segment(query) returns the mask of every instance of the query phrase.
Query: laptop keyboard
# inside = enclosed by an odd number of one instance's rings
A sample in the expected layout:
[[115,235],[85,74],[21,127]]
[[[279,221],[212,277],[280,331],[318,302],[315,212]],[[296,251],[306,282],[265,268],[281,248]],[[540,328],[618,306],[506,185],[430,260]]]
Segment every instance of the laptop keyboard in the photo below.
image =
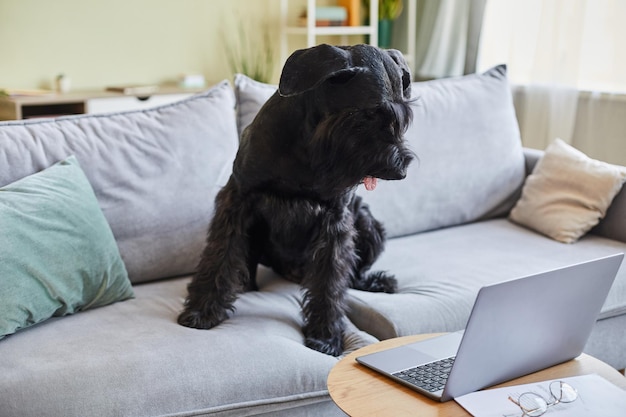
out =
[[456,357],[451,357],[395,373],[393,375],[403,380],[404,381],[430,392],[436,392],[441,390],[444,388],[453,363]]

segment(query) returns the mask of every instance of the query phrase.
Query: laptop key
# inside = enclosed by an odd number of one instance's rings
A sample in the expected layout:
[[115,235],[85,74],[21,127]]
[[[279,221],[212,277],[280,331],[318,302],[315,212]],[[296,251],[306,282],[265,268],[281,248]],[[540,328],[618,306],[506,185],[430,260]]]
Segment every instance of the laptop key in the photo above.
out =
[[393,375],[411,384],[431,392],[436,392],[442,390],[444,387],[454,361],[454,357],[451,357],[427,364],[401,371],[394,374]]

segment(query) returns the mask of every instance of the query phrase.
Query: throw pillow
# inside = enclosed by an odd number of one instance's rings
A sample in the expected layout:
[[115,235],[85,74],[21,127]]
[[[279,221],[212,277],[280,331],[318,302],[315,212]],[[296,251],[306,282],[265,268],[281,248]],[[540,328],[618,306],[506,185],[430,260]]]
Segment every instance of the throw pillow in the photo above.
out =
[[128,299],[134,296],[126,270],[110,228],[103,215],[90,184],[81,170],[75,157],[70,157],[47,169],[17,181],[0,189],[0,297],[0,338],[55,316],[62,316]]
[[236,107],[237,111],[237,126],[240,137],[243,131],[254,119],[256,115],[265,102],[277,91],[277,86],[263,83],[252,79],[245,75],[241,74],[236,74],[234,78],[234,84],[237,103]]
[[192,273],[198,264],[205,243],[207,230],[213,211],[215,195],[228,180],[238,145],[235,117],[235,98],[231,85],[226,80],[206,91],[174,103],[143,110],[104,114],[71,116],[54,119],[0,122],[0,160],[12,163],[0,162],[0,186],[39,171],[72,154],[76,155],[97,197],[101,208],[114,234],[131,281],[136,283]]
[[543,156],[527,179],[522,191],[522,196],[510,213],[510,220],[564,243],[574,243],[600,221],[604,216],[615,195],[619,192],[626,177],[626,172],[619,167],[593,159],[558,138],[547,147]]

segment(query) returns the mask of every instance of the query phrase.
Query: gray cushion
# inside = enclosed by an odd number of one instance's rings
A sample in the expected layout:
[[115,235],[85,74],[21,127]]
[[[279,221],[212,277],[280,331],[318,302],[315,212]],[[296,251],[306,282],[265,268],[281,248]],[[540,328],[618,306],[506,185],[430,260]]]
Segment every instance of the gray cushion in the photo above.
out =
[[375,191],[369,193],[360,186],[359,191],[370,205],[373,215],[383,222],[390,238],[464,223],[505,214],[510,210],[523,184],[525,173],[523,152],[505,67],[499,66],[481,74],[412,84],[414,119],[406,134],[407,140],[419,159],[409,167],[407,178],[400,181],[380,181]]
[[[449,79],[412,83],[414,120],[405,137],[419,159],[410,166],[407,178],[401,181],[379,181],[376,191],[368,192],[361,186],[358,191],[370,205],[373,215],[384,223],[388,237],[405,235],[507,214],[516,201],[525,177],[524,159],[519,132],[505,66],[498,66],[484,73]],[[235,87],[238,103],[238,125],[241,132],[252,120],[262,105],[277,87],[250,80],[244,76],[237,76]]]
[[53,316],[63,316],[134,297],[126,270],[110,228],[99,207],[92,188],[73,156],[42,171],[19,180],[0,189],[0,338],[19,330],[48,319]]
[[[135,299],[59,319],[54,319],[22,331],[0,342],[0,415],[16,417],[47,416],[138,416],[188,415],[237,416],[261,414],[278,415],[279,410],[327,402],[324,415],[342,415],[330,402],[326,386],[327,374],[338,359],[307,348],[303,344],[300,288],[263,268],[259,272],[260,290],[243,294],[236,303],[234,316],[216,328],[209,330],[190,329],[177,324],[176,319],[186,293],[187,277],[135,285]],[[376,340],[354,329],[344,339],[349,351]],[[296,410],[283,415],[301,415]]]
[[45,120],[0,122],[0,186],[38,171],[72,154],[76,156],[92,186],[105,216],[110,225],[132,282],[138,282],[185,274],[194,271],[202,250],[209,221],[212,214],[215,194],[228,178],[238,142],[234,110],[234,95],[229,83],[223,82],[212,89],[182,101],[153,109],[105,115],[87,115]]
[[[586,235],[573,245],[566,245],[500,218],[393,239],[387,241],[387,248],[373,268],[385,270],[395,274],[399,282],[398,294],[382,294],[350,290],[350,318],[359,327],[380,339],[413,334],[458,330],[464,328],[477,292],[482,286],[617,253],[626,251],[626,244],[591,234]],[[607,318],[626,313],[626,268],[621,268],[601,312],[600,318]]]
[[237,124],[239,136],[243,131],[254,119],[259,110],[262,106],[277,90],[277,86],[263,83],[252,79],[245,75],[241,74],[236,74],[234,78],[234,85],[237,102]]

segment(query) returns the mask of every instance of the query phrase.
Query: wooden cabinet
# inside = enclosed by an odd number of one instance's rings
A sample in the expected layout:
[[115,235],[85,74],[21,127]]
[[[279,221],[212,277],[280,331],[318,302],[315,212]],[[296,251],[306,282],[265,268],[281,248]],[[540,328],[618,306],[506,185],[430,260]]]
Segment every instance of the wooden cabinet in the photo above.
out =
[[50,117],[63,115],[80,114],[85,113],[85,99],[74,94],[65,94],[61,95],[55,94],[46,94],[42,95],[5,97],[0,98],[0,120],[14,120],[35,118],[42,117]]
[[45,117],[53,117],[77,114],[91,114],[143,109],[177,101],[190,96],[203,89],[184,89],[173,87],[161,87],[157,92],[147,96],[128,95],[103,91],[88,91],[59,94],[54,93],[48,94],[0,98],[0,120],[14,120]]

